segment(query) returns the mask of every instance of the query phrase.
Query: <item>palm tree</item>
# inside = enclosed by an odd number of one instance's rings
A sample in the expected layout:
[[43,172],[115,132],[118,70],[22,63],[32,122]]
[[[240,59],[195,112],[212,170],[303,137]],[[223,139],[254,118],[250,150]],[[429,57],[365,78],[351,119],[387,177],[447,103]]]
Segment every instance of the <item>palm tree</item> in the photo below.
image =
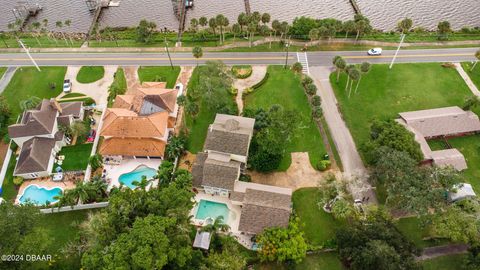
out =
[[214,35],[216,34],[216,30],[217,24],[216,18],[212,18],[208,21],[210,22],[208,23],[210,28],[211,28]]
[[357,41],[359,37],[366,29],[368,25],[368,22],[366,21],[367,20],[361,19],[355,22],[355,29],[357,33],[356,36],[355,41]]
[[32,27],[35,31],[35,37],[40,46],[42,46],[38,38],[39,34],[39,29],[40,31],[41,26],[40,22],[33,22],[32,25]]
[[281,24],[278,20],[273,20],[272,23],[272,28],[274,32],[274,36],[276,39],[277,32],[280,32]]
[[263,13],[261,17],[261,21],[264,25],[270,22],[271,17],[269,13]]
[[463,110],[471,110],[473,108],[480,106],[480,98],[474,95],[473,95],[469,97],[464,101],[464,105],[462,107]]
[[187,101],[187,102],[184,108],[185,112],[191,116],[194,122],[196,121],[196,117],[199,112],[199,107],[197,103],[193,101]]
[[202,16],[202,17],[199,18],[199,26],[200,24],[203,28],[208,25],[208,20],[207,18]]
[[74,141],[72,141],[72,144],[74,144],[78,138],[79,136],[86,135],[87,131],[87,127],[85,125],[82,121],[75,121],[70,125],[71,131],[71,133],[74,138]]
[[61,21],[57,21],[56,23],[56,27],[60,30],[60,34],[61,33],[64,40],[67,46],[69,45],[67,40],[64,34],[61,30],[63,27],[63,22]]
[[313,41],[318,40],[319,36],[319,30],[318,28],[314,28],[309,31],[309,37],[311,41]]
[[398,22],[398,26],[397,26],[400,31],[404,34],[405,34],[409,32],[413,25],[413,23],[412,19],[408,18],[406,18]]
[[223,44],[223,28],[225,23],[226,17],[224,15],[220,14],[218,14],[215,19],[216,25],[219,26],[220,34],[220,44]]
[[478,62],[479,60],[480,62],[480,49],[476,51],[475,54],[476,59],[477,59],[474,64],[470,70],[470,71],[474,71],[473,70],[477,64]]
[[340,56],[334,58],[334,62],[333,62],[336,68],[337,76],[336,81],[338,84],[339,80],[339,77],[341,72],[344,71],[347,65],[346,61]]
[[443,39],[447,40],[448,38],[448,33],[451,32],[451,27],[449,22],[447,21],[442,21],[438,23],[437,30],[439,35],[439,39],[445,38]]
[[235,44],[235,39],[237,35],[241,34],[241,26],[237,23],[236,23],[232,25],[233,41],[232,43]]
[[370,71],[371,67],[371,64],[368,62],[363,62],[360,67],[360,76],[359,78],[355,89],[355,93],[357,93],[358,88],[362,77],[362,75],[366,74]]
[[223,216],[219,216],[217,217],[216,217],[213,223],[205,225],[201,230],[202,231],[211,233],[212,238],[214,238],[219,231],[223,232],[227,232],[230,228],[230,226],[224,223],[224,218]]
[[72,196],[78,200],[79,199],[84,203],[89,201],[90,197],[90,187],[82,181],[78,181],[75,186],[75,188],[70,190],[70,191],[73,195]]
[[253,21],[249,23],[248,27],[247,31],[248,29],[249,37],[249,47],[253,46],[252,45],[253,38],[258,26],[258,24]]
[[241,30],[242,33],[243,31],[243,27],[247,25],[248,23],[248,19],[249,21],[248,15],[245,13],[243,12],[239,14],[237,18],[237,22],[240,26]]
[[[200,59],[203,55],[203,51],[201,47],[197,46],[192,49],[192,53],[194,57],[195,59],[196,57],[196,64],[198,68],[198,59]],[[201,74],[198,74],[197,79],[198,82],[200,77],[199,75]]]
[[349,84],[350,80],[349,73],[351,69],[355,67],[354,65],[347,65],[344,70],[347,75],[347,80],[345,88],[345,91],[347,91]]
[[353,67],[353,68],[349,70],[348,74],[351,81],[348,97],[350,98],[350,97],[352,90],[353,83],[354,81],[358,81],[361,75],[360,76],[360,71],[355,67]]
[[70,191],[72,190],[67,190],[56,196],[54,196],[55,201],[56,200],[58,200],[57,204],[58,208],[62,207],[63,206],[72,206],[72,208],[77,203],[78,199],[74,196],[75,194]]
[[[69,30],[72,22],[70,19],[67,19],[64,23],[64,25],[68,27],[68,28],[67,32]],[[72,46],[74,45],[73,41],[71,37],[71,35],[69,35],[69,39]]]
[[302,72],[303,67],[301,63],[300,62],[296,62],[292,65],[292,69],[295,73],[299,73],[298,74]]
[[141,189],[142,190],[146,190],[146,188],[150,183],[150,182],[145,175],[143,175],[141,180],[140,181],[136,181],[136,180],[131,183],[136,186],[136,187]]
[[347,20],[349,21],[345,21],[342,26],[343,30],[344,32],[345,30],[345,39],[347,39],[350,32],[354,32],[355,30],[355,22],[352,20]]

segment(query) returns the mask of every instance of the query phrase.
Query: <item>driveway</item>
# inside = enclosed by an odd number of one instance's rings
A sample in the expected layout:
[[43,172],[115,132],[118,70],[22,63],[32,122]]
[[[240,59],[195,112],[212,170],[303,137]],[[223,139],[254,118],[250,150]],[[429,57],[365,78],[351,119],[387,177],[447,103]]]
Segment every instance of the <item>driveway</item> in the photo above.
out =
[[329,127],[336,147],[340,156],[344,169],[344,174],[345,178],[349,179],[350,183],[349,187],[352,194],[355,199],[369,198],[369,202],[376,203],[376,197],[374,192],[368,181],[368,176],[367,171],[359,154],[352,136],[337,107],[337,101],[329,81],[329,76],[332,71],[331,67],[310,67],[310,74],[318,90],[317,94],[322,98],[322,108],[324,112],[324,116]]
[[234,87],[239,90],[238,91],[236,98],[236,102],[239,110],[240,115],[241,114],[243,110],[243,91],[248,88],[253,86],[259,82],[265,77],[267,70],[267,66],[258,66],[254,65],[256,66],[252,66],[252,73],[248,78],[242,79],[235,79],[234,82]]
[[[94,99],[98,105],[106,105],[108,98],[108,90],[114,79],[114,75],[117,70],[118,66],[104,66],[105,73],[103,78],[95,82],[87,84],[83,84],[78,82],[76,78],[81,66],[68,66],[65,78],[71,80],[72,84],[72,93],[81,93]],[[66,94],[62,93],[58,98],[60,98]]]

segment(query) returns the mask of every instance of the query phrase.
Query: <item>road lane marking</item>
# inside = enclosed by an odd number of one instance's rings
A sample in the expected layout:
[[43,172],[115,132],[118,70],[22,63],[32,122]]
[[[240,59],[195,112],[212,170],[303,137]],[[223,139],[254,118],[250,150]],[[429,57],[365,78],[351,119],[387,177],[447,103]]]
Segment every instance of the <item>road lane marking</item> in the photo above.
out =
[[[446,57],[465,56],[472,56],[473,58],[473,54],[469,53],[460,53],[456,54],[424,54],[404,55],[397,55],[397,58],[422,57]],[[368,58],[392,58],[393,56],[394,55],[389,55],[371,56],[366,55],[362,56],[343,56],[343,58],[348,59]]]
[[[106,60],[113,61],[168,61],[168,58],[140,58],[134,57],[130,58],[128,57],[120,58],[114,57],[116,58],[104,58],[100,57],[96,58],[66,58],[60,57],[62,58],[35,58],[36,61],[102,61]],[[204,57],[200,60],[284,60],[286,57]],[[6,58],[4,59],[0,59],[0,61],[31,61],[27,58]],[[172,57],[172,60],[183,61],[197,60],[196,58],[190,57],[182,58],[178,58]],[[293,59],[293,57],[288,57],[289,60]]]

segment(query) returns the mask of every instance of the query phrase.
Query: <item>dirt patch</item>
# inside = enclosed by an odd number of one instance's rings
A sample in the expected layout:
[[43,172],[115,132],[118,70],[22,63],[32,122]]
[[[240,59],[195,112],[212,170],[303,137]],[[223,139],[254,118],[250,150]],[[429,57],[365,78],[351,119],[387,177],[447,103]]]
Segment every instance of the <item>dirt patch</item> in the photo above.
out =
[[305,187],[316,187],[324,178],[327,174],[332,173],[336,174],[340,172],[336,170],[329,170],[325,172],[320,172],[316,170],[311,166],[307,152],[298,152],[296,153],[291,153],[292,159],[291,167],[285,172],[277,172],[265,174],[253,171],[249,172],[252,178],[252,182],[257,183],[276,186],[291,188],[294,190]]
[[196,157],[196,155],[191,153],[187,151],[186,154],[181,157],[179,161],[178,168],[180,169],[184,169],[190,171],[191,171],[191,169]]

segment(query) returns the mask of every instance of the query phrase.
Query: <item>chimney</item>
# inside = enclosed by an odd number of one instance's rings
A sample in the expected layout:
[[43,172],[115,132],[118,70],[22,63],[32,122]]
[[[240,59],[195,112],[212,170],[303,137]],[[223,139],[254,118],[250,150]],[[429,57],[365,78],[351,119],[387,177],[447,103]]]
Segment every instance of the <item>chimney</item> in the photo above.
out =
[[53,107],[54,108],[61,114],[62,114],[62,109],[60,105],[56,99],[54,98],[53,98],[49,101],[51,101],[51,104]]

